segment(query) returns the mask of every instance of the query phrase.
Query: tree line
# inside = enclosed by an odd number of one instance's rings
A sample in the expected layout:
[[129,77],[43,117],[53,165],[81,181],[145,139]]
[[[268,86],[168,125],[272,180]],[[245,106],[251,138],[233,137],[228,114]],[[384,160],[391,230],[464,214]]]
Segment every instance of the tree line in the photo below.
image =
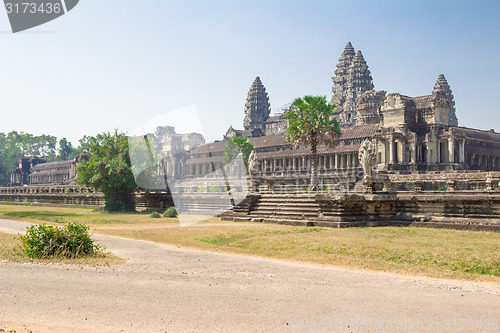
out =
[[85,150],[91,137],[85,136],[79,140],[79,147],[74,147],[65,137],[58,141],[55,136],[43,134],[38,136],[28,133],[14,131],[7,133],[0,133],[0,186],[7,186],[10,182],[10,176],[13,171],[19,167],[19,158],[23,156],[44,157],[49,162],[69,160],[73,159]]

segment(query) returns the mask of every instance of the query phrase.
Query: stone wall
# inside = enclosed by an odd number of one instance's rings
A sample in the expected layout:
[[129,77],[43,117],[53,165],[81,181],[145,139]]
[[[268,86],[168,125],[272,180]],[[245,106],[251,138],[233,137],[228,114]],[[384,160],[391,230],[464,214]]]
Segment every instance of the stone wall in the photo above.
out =
[[428,227],[490,231],[500,232],[500,192],[489,192],[485,193],[473,192],[452,193],[448,192],[430,192],[424,193],[408,192],[372,194],[340,193],[333,194],[325,193],[314,194],[310,193],[285,194],[281,193],[252,194],[230,213],[224,215],[222,219],[237,221],[251,221],[294,225],[342,228],[348,227],[377,226],[405,226]]
[[[88,188],[79,186],[71,186],[31,186],[9,187],[0,187],[0,204],[27,204],[45,206],[68,206],[91,207],[101,207],[105,205],[104,194],[97,192],[97,193]],[[142,192],[136,193],[136,206],[138,211],[154,211],[163,212],[169,207],[173,205],[172,196],[165,191],[157,191],[155,192]]]
[[55,206],[70,206],[93,207],[104,206],[104,197],[102,193],[96,193],[87,188],[76,186],[22,186],[20,187],[0,187],[0,203],[25,204]]

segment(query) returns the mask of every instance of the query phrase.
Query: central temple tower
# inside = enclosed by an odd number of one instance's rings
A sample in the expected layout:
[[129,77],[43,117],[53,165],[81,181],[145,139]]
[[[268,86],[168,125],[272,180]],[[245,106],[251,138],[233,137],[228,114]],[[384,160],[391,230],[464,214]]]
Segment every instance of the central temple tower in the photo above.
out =
[[355,110],[357,97],[367,91],[373,90],[374,87],[372,77],[362,53],[360,50],[355,51],[351,43],[348,42],[340,58],[335,71],[335,76],[332,78],[334,83],[333,90],[333,96],[330,103],[338,106],[336,114],[337,119],[345,126],[353,124],[356,114]]
[[260,129],[264,134],[266,127],[265,122],[269,119],[270,111],[270,107],[269,98],[265,88],[261,81],[259,77],[257,76],[252,85],[248,93],[246,102],[245,107],[245,111],[244,126],[245,130],[249,130]]

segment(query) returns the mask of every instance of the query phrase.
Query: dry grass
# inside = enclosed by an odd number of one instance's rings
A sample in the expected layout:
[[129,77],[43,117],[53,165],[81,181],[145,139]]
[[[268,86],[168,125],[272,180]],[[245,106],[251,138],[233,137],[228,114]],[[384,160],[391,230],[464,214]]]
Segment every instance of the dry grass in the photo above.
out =
[[[158,219],[150,218],[148,214],[114,214],[96,213],[89,209],[73,208],[55,208],[0,206],[0,218],[24,219],[33,222],[41,222],[56,218],[66,221],[77,221],[95,227],[97,233],[113,235],[211,251],[245,254],[278,259],[389,272],[404,274],[500,283],[500,235],[496,233],[415,228],[399,228],[395,227],[342,229],[308,228],[256,223],[221,222],[217,217],[189,227],[180,227],[177,220],[164,218]],[[23,212],[32,212],[27,215],[21,216]],[[49,224],[56,224],[62,221],[53,222]]]

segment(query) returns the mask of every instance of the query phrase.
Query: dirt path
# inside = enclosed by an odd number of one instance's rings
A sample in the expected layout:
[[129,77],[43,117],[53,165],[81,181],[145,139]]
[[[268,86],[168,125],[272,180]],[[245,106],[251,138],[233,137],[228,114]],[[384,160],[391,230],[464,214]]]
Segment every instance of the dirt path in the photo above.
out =
[[[0,323],[23,324],[35,331],[59,333],[57,327],[73,328],[75,333],[79,330],[123,332],[294,332],[316,325],[317,331],[346,332],[398,332],[403,327],[432,332],[497,332],[476,327],[460,329],[462,319],[481,320],[500,320],[500,286],[423,278],[414,278],[382,273],[373,273],[290,263],[239,256],[210,253],[112,237],[96,236],[99,241],[106,244],[108,250],[130,259],[127,264],[117,267],[81,267],[68,265],[21,264],[0,262]],[[0,220],[0,231],[19,232],[27,223]],[[445,324],[452,324],[448,331]]]

